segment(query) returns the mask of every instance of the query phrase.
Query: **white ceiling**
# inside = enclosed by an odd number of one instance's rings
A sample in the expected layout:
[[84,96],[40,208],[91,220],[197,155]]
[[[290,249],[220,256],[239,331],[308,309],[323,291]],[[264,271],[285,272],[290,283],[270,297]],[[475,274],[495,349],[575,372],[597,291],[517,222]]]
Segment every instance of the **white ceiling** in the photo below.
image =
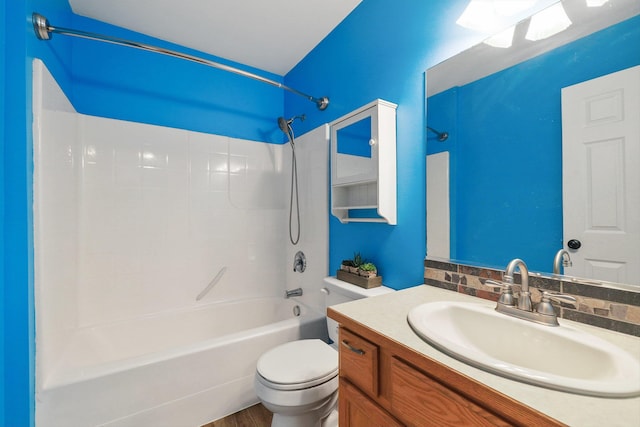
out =
[[68,0],[74,13],[148,35],[280,75],[284,75],[289,71],[327,35],[359,4],[362,0],[108,0]]

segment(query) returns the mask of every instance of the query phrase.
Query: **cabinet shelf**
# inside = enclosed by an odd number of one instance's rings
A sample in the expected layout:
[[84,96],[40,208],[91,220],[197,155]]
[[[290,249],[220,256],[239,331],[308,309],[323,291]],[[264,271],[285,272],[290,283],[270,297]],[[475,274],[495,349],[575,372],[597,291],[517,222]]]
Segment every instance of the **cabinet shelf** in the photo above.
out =
[[367,218],[351,217],[347,216],[343,218],[342,222],[352,222],[371,223],[388,223],[387,219],[383,218]]
[[377,209],[379,205],[346,205],[344,206],[334,206],[334,209]]

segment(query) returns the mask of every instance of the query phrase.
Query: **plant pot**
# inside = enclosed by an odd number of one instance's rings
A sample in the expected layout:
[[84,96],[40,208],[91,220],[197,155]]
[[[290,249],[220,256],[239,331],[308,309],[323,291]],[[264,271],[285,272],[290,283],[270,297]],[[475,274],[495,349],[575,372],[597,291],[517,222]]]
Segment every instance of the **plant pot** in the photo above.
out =
[[358,267],[347,266],[348,270],[347,271],[353,274],[358,274],[359,269],[358,268]]
[[375,270],[372,271],[358,270],[358,274],[363,277],[371,278],[377,276],[377,271]]

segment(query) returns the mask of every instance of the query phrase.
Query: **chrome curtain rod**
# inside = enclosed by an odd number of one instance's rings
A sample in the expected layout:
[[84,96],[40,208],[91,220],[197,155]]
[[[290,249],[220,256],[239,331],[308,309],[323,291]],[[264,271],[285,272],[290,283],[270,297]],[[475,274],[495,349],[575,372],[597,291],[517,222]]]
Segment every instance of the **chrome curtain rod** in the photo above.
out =
[[208,60],[195,56],[151,45],[135,42],[128,40],[109,36],[50,25],[46,17],[37,13],[32,13],[32,20],[34,31],[38,39],[43,40],[50,40],[52,33],[99,41],[149,51],[174,57],[198,63],[229,72],[256,80],[288,91],[305,98],[314,103],[319,110],[325,110],[329,104],[329,97],[316,98],[278,82],[258,75],[216,62]]

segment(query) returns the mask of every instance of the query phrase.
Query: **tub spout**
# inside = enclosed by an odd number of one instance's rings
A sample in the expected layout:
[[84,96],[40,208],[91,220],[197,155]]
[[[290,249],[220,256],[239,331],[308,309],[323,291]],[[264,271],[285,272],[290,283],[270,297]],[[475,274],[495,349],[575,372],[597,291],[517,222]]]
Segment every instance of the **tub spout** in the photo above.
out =
[[296,296],[301,296],[303,295],[303,291],[302,288],[295,288],[297,289],[290,290],[286,290],[285,295],[286,298],[288,298]]

